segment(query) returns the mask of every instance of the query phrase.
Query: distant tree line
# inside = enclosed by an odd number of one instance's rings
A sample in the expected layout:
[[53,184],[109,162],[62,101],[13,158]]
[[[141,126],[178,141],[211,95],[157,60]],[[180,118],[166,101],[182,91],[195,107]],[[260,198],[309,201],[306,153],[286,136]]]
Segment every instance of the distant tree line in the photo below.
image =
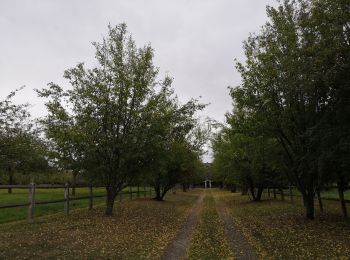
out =
[[305,208],[305,214],[308,219],[314,219],[314,197],[327,185],[337,183],[343,214],[347,216],[344,198],[344,192],[350,181],[350,36],[350,2],[342,0],[285,0],[276,8],[268,7],[267,12],[269,19],[258,34],[250,36],[244,43],[245,61],[236,65],[242,79],[242,84],[229,90],[233,101],[233,112],[226,115],[227,123],[217,134],[212,142],[214,153],[213,169],[218,180],[239,185],[250,192],[255,200],[260,200],[263,189],[269,186],[282,187],[293,185],[297,187],[302,196]]
[[108,26],[108,34],[100,43],[94,42],[96,66],[92,68],[86,68],[83,63],[65,71],[63,76],[71,83],[68,89],[51,82],[47,87],[36,91],[40,97],[45,98],[48,115],[35,122],[30,118],[27,105],[15,105],[12,100],[15,91],[0,103],[0,157],[0,174],[8,177],[8,183],[12,185],[14,173],[24,172],[34,177],[40,171],[49,178],[49,172],[72,173],[73,192],[78,177],[82,177],[88,183],[106,186],[107,198],[106,215],[111,215],[113,211],[114,201],[119,192],[128,185],[153,185],[156,194],[155,199],[162,200],[167,192],[178,183],[186,185],[197,181],[204,169],[201,158],[208,133],[207,127],[199,121],[196,113],[206,107],[194,98],[183,104],[179,102],[172,86],[172,78],[168,76],[159,80],[158,69],[153,63],[154,52],[149,44],[139,49],[128,32],[125,23],[114,27]]

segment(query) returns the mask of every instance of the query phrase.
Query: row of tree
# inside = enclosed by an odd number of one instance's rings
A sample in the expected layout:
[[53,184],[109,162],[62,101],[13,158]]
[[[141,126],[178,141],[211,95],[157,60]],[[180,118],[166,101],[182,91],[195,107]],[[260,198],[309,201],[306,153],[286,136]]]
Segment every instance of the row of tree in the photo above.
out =
[[[135,184],[149,184],[154,187],[157,200],[163,200],[166,193],[178,183],[186,184],[195,181],[204,169],[200,159],[208,131],[199,121],[195,114],[206,106],[193,99],[184,104],[180,103],[172,87],[172,78],[167,76],[161,81],[158,77],[158,70],[153,63],[153,49],[148,45],[138,49],[124,23],[115,27],[108,26],[108,36],[100,43],[94,43],[96,50],[96,66],[87,70],[83,63],[65,71],[64,76],[70,83],[70,88],[64,88],[51,82],[45,89],[36,90],[40,97],[45,98],[48,115],[39,120],[39,128],[28,122],[29,117],[26,106],[16,106],[11,101],[12,94],[1,103],[1,146],[0,151],[2,172],[6,172],[11,177],[13,172],[20,171],[20,165],[22,170],[37,171],[38,167],[32,164],[43,163],[43,169],[53,168],[71,172],[73,176],[73,188],[78,175],[83,176],[87,182],[106,186],[107,198],[106,214],[111,215],[113,211],[114,199],[125,186]],[[44,153],[39,153],[41,145],[46,148]],[[29,164],[23,167],[24,162]]]
[[343,214],[347,217],[344,194],[350,180],[350,6],[350,2],[342,0],[284,0],[277,8],[267,7],[269,20],[262,28],[259,34],[250,36],[244,45],[246,59],[245,63],[237,63],[237,68],[241,75],[242,85],[229,89],[233,100],[233,112],[227,115],[227,124],[216,136],[213,141],[214,159],[213,167],[219,179],[229,183],[236,183],[249,190],[255,200],[260,200],[263,189],[268,186],[283,187],[290,185],[296,186],[302,195],[305,208],[306,218],[314,219],[314,196],[327,185],[337,183]]

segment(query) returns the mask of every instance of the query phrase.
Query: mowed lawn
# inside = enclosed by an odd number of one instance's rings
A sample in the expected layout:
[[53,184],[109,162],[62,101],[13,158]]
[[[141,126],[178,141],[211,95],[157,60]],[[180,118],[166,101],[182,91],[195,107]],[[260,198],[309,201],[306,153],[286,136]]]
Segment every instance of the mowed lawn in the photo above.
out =
[[[0,205],[7,205],[28,202],[28,189],[12,189],[12,194],[8,194],[6,189],[0,189]],[[0,209],[0,224],[12,221],[22,220],[27,218],[27,214],[28,206],[14,208]],[[40,202],[54,200],[64,199],[64,188],[47,189],[37,188],[35,194],[35,200]],[[63,212],[64,206],[63,201],[58,203],[39,205],[35,205],[35,217],[40,216]],[[83,200],[74,200],[70,201],[70,208],[72,209],[88,207],[89,201],[85,199]],[[81,197],[88,196],[89,192],[88,188],[76,188],[76,197]],[[93,195],[96,196],[105,195],[106,193],[105,188],[93,188]],[[100,205],[105,203],[105,198],[103,197],[93,198],[94,205]],[[130,199],[130,194],[120,194],[116,200],[125,200]],[[144,189],[143,186],[140,190],[140,196],[144,197]],[[150,189],[151,188],[147,187],[146,194],[149,198],[150,194]],[[129,186],[122,191],[127,193],[129,190]],[[137,187],[132,187],[133,192],[137,192]],[[133,193],[133,198],[137,197],[137,194]]]
[[163,253],[165,247],[175,236],[190,212],[192,206],[198,197],[200,191],[192,191],[187,193],[169,194],[164,202],[158,202],[148,198],[141,198],[121,203],[116,202],[115,213],[113,217],[106,217],[103,213],[104,207],[99,207],[91,211],[84,209],[75,209],[68,217],[61,213],[37,218],[34,224],[29,224],[24,221],[13,222],[0,225],[0,259],[25,258],[45,259],[49,258],[70,259],[89,259],[102,258],[125,259],[159,259]]
[[248,197],[221,191],[218,196],[225,204],[229,209],[232,219],[241,229],[262,259],[350,259],[350,224],[349,220],[344,220],[341,214],[339,203],[331,201],[324,201],[324,205],[325,213],[320,214],[315,200],[316,212],[316,219],[312,221],[305,220],[303,208],[300,199],[296,198],[294,204],[288,201],[272,200],[267,200],[260,202],[251,202]]

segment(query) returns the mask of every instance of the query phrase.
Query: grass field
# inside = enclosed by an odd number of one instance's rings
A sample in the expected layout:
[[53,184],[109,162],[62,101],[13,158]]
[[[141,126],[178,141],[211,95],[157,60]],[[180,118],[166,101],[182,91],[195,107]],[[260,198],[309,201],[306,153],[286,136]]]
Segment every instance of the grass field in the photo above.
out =
[[142,198],[116,204],[114,217],[104,217],[103,209],[99,207],[90,212],[84,209],[73,210],[68,217],[61,213],[38,218],[34,224],[28,224],[24,221],[0,224],[0,259],[12,259],[17,257],[28,259],[96,259],[159,259],[168,243],[172,240],[190,212],[192,206],[198,197],[198,191],[188,193],[168,194],[165,202],[157,202],[148,198]]
[[[6,189],[0,189],[0,205],[6,205],[20,203],[24,203],[28,201],[28,189],[13,189],[12,194],[8,194]],[[12,208],[4,209],[0,209],[0,223],[4,223],[12,221],[22,220],[27,218],[27,208],[29,208],[25,206],[23,207]],[[35,196],[36,201],[45,201],[63,199],[64,197],[64,188],[46,189],[37,188]],[[35,205],[35,217],[40,216],[52,214],[62,212],[65,204],[62,202],[58,203],[42,205]],[[88,207],[88,200],[79,200],[73,201],[73,199],[70,203],[71,210],[72,209]],[[76,197],[88,196],[89,193],[88,188],[76,188]],[[105,195],[105,188],[93,188],[93,195]],[[102,198],[94,198],[94,205],[100,205],[105,203],[105,198],[101,197]],[[122,194],[122,200],[129,199],[129,194]],[[140,196],[143,196],[143,188],[140,188]],[[151,188],[147,188],[147,196],[150,196],[149,189]],[[137,191],[137,187],[132,187],[132,191]],[[123,191],[127,192],[130,188],[125,188]],[[133,194],[133,197],[136,197],[136,194]],[[119,196],[117,202],[120,198]]]
[[222,192],[220,198],[229,208],[232,219],[241,229],[251,243],[256,249],[262,259],[349,259],[350,253],[350,222],[343,219],[337,202],[330,201],[324,202],[325,213],[321,215],[316,207],[316,218],[313,222],[305,220],[303,208],[301,201],[296,200],[293,204],[287,201],[283,202],[279,200],[266,200],[262,202],[251,202],[247,196],[241,196],[238,194],[230,194],[226,192]]

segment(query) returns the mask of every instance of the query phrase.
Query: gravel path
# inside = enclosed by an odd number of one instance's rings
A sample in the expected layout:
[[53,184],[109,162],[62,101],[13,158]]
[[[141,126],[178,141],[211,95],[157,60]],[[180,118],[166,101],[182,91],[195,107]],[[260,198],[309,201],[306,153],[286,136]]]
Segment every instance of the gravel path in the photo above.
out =
[[189,244],[194,228],[194,227],[198,220],[198,216],[202,203],[203,199],[205,195],[203,192],[193,207],[191,212],[184,225],[175,238],[166,248],[164,253],[161,259],[166,260],[175,260],[182,259],[186,257],[187,251]]
[[213,193],[215,199],[217,211],[224,224],[224,230],[229,242],[233,253],[234,253],[235,259],[242,260],[254,260],[258,259],[257,254],[256,256],[255,251],[246,239],[240,230],[232,220],[224,204],[215,197],[215,193]]

